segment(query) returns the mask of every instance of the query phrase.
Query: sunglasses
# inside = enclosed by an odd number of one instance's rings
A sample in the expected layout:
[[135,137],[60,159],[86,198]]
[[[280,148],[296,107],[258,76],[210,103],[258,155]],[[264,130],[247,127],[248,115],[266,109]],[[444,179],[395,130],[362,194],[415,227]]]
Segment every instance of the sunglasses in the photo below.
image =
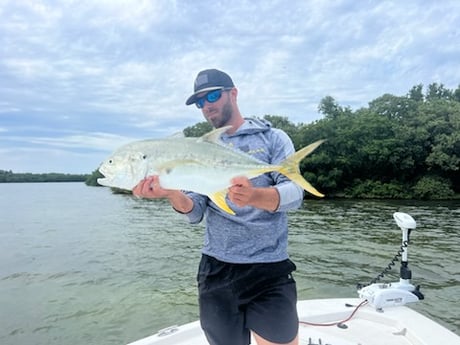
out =
[[195,103],[198,109],[199,108],[200,109],[204,107],[205,101],[210,102],[208,103],[213,103],[217,101],[221,98],[222,94],[223,91],[227,91],[232,89],[230,88],[221,88],[223,89],[219,89],[212,91],[208,92],[207,94],[201,97],[196,99]]

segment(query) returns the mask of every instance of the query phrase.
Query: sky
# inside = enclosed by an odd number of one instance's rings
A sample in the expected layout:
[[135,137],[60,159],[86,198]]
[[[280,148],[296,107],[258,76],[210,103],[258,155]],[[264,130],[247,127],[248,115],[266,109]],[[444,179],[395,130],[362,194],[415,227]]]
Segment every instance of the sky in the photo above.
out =
[[185,106],[185,100],[193,91],[193,81],[200,70],[216,67],[228,73],[238,89],[238,104],[243,115],[262,117],[266,114],[284,116],[294,123],[310,123],[322,118],[317,106],[324,97],[332,96],[340,106],[358,109],[386,93],[404,97],[414,85],[440,83],[450,90],[460,86],[460,0],[436,0],[377,1],[367,0],[226,0],[125,0],[0,0],[0,170],[39,173],[51,172],[84,174],[93,172],[107,156],[121,145],[136,140],[168,137],[205,119],[195,106]]

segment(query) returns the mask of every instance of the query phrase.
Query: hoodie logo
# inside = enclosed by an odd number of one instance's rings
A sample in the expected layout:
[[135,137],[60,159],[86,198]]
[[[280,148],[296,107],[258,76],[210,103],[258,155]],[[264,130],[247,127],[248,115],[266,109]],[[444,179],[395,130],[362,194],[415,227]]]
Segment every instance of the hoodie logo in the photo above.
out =
[[252,156],[256,156],[258,154],[263,153],[261,154],[265,153],[265,149],[263,147],[257,148],[255,148],[251,150],[249,146],[247,145],[243,146],[238,148],[239,150],[244,152]]

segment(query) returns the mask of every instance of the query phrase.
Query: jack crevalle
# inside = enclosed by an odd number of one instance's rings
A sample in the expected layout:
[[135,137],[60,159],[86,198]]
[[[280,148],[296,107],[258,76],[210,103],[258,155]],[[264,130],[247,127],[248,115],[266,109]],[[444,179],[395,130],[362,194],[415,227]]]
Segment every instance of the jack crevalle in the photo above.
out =
[[225,146],[220,139],[221,134],[231,128],[227,126],[212,131],[199,138],[179,138],[175,137],[138,141],[127,144],[115,151],[98,169],[105,177],[97,179],[100,185],[128,190],[132,190],[140,181],[148,176],[158,175],[161,187],[167,189],[187,190],[206,195],[223,210],[231,214],[236,214],[227,204],[225,199],[231,179],[238,176],[244,176],[252,178],[267,172],[275,171],[284,175],[310,193],[319,197],[324,196],[301,176],[299,166],[301,160],[316,149],[324,140],[317,141],[299,150],[278,165],[267,164],[243,152]]

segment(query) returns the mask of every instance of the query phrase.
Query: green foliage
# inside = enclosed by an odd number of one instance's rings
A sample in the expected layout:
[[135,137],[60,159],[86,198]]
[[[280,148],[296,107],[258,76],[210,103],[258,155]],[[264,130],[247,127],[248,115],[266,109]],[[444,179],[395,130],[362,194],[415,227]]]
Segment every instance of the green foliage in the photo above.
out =
[[207,133],[213,129],[211,125],[207,122],[200,122],[193,126],[185,128],[183,132],[186,137],[200,137],[206,133]]
[[413,189],[414,197],[417,199],[431,200],[442,199],[451,199],[454,195],[454,191],[452,190],[450,181],[446,179],[436,176],[424,176],[414,185]]
[[396,181],[392,181],[388,183],[384,183],[380,181],[368,180],[362,181],[357,179],[354,184],[350,187],[346,189],[346,196],[353,198],[361,198],[384,199],[404,199],[409,198],[412,196],[405,191],[404,186]]
[[436,100],[451,99],[453,95],[453,91],[446,89],[445,88],[443,84],[438,85],[437,83],[433,83],[428,86],[428,90],[426,95],[426,99],[429,101],[432,100]]
[[[325,98],[321,108],[325,118],[303,128],[299,134],[301,138],[296,147],[303,146],[322,137],[328,140],[313,155],[302,162],[301,171],[307,170],[318,177],[315,187],[329,195],[344,195],[352,197],[417,198],[438,198],[440,194],[447,198],[460,191],[459,173],[460,163],[460,102],[456,97],[460,92],[460,88],[454,92],[446,89],[441,85],[431,84],[424,96],[422,85],[414,86],[406,96],[384,95],[370,102],[368,107],[352,112],[339,106],[332,98]],[[452,188],[441,188],[437,185],[428,191],[428,183],[419,184],[414,188],[414,182],[429,174],[442,179]]]
[[351,109],[342,107],[336,102],[334,98],[330,96],[325,96],[321,101],[318,107],[318,111],[325,116],[326,119],[330,120],[334,120],[341,116],[344,116],[348,114],[351,114]]
[[274,128],[278,128],[283,130],[284,131],[290,136],[293,141],[296,141],[298,132],[298,127],[287,118],[289,117],[285,117],[273,115],[265,115],[262,119],[269,121],[272,125]]

